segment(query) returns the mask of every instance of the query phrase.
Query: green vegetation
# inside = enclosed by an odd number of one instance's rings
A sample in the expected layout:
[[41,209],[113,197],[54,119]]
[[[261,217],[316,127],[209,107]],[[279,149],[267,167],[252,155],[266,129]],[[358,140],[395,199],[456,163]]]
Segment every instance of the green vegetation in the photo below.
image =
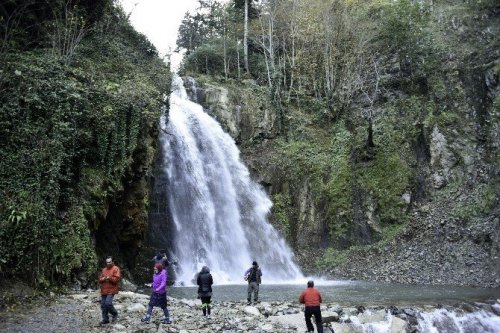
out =
[[[199,13],[186,15],[181,27],[177,46],[187,49],[181,73],[205,76],[203,80],[209,83],[214,76],[229,88],[229,102],[240,107],[241,116],[265,115],[268,128],[261,130],[260,124],[250,123],[241,132],[242,146],[265,143],[270,162],[284,178],[274,198],[273,220],[292,243],[307,226],[298,225],[303,190],[319,221],[299,221],[321,224],[323,255],[316,266],[325,271],[345,263],[351,254],[378,249],[397,237],[409,220],[402,195],[420,190],[429,197],[429,186],[419,178],[429,177],[431,132],[436,126],[446,138],[464,136],[456,141],[465,146],[468,134],[482,146],[487,133],[495,133],[498,123],[499,95],[475,99],[476,93],[484,87],[484,78],[471,73],[490,70],[495,81],[499,73],[499,62],[493,51],[498,49],[498,24],[487,26],[494,15],[495,1],[329,0],[217,1],[199,0]],[[127,186],[144,176],[153,158],[156,127],[165,94],[169,91],[170,73],[149,41],[132,29],[125,14],[109,0],[99,2],[50,0],[42,4],[35,0],[10,0],[0,5],[0,197],[0,277],[20,277],[39,286],[48,286],[81,273],[92,273],[96,264],[95,234],[109,218],[110,203],[128,199]],[[468,221],[493,210],[498,200],[497,183],[475,186],[475,199],[450,213]],[[150,198],[141,195],[135,211],[145,211]],[[140,232],[146,221],[138,219],[131,229]],[[488,140],[482,148],[487,151],[497,146]],[[464,179],[452,179],[450,186],[461,186]],[[497,168],[498,152],[493,150],[491,159]],[[245,18],[245,3],[250,4]]]
[[[0,58],[0,195],[0,275],[7,277],[18,277],[37,286],[46,287],[58,282],[66,282],[75,274],[94,272],[97,262],[93,238],[97,229],[105,220],[109,203],[124,190],[123,180],[135,171],[133,165],[151,162],[154,152],[149,137],[154,135],[162,106],[164,94],[169,91],[170,73],[150,42],[131,27],[124,13],[106,0],[99,7],[91,2],[70,2],[71,6],[65,6],[65,2],[53,0],[42,6],[35,2],[9,1],[0,8],[0,24],[4,35]],[[32,29],[32,34],[24,34],[25,29]],[[18,22],[16,27],[8,22]]]
[[289,220],[289,209],[291,202],[290,197],[286,194],[282,193],[278,193],[272,196],[273,205],[272,210],[272,215],[274,219],[274,225],[278,227],[280,231],[281,230],[285,237],[290,238],[291,232],[291,224]]
[[402,231],[406,227],[406,223],[395,225],[390,225],[383,228],[382,233],[383,237],[376,243],[368,245],[362,245],[352,246],[345,249],[327,248],[325,252],[321,256],[317,258],[315,263],[316,269],[325,272],[329,271],[340,265],[348,264],[350,258],[361,255],[365,255],[371,252],[382,252],[387,244],[397,238]]
[[[285,233],[292,244],[296,244],[299,233],[309,228],[302,223],[316,223],[316,229],[325,227],[329,235],[321,240],[325,255],[316,265],[323,271],[343,262],[352,254],[379,248],[396,237],[410,219],[407,213],[417,201],[435,192],[429,179],[431,133],[436,126],[446,138],[462,144],[474,134],[470,111],[473,98],[484,87],[472,77],[473,72],[489,70],[498,77],[498,63],[493,50],[498,49],[498,24],[490,24],[496,15],[494,1],[478,1],[346,0],[279,0],[274,1],[248,1],[253,14],[249,17],[249,70],[247,74],[243,62],[244,19],[241,1],[230,1],[227,6],[216,5],[217,11],[208,8],[185,22],[184,31],[194,31],[196,20],[206,27],[215,27],[206,39],[198,38],[199,44],[191,49],[183,64],[183,71],[192,75],[209,74],[228,87],[232,103],[258,115],[257,105],[272,108],[277,118],[277,138],[265,146],[272,151],[266,153],[285,179],[278,180],[282,192],[273,193],[273,220]],[[488,203],[477,201],[453,213],[462,216],[471,216],[487,209],[499,194],[487,190],[482,196]],[[484,96],[484,102],[491,118],[484,122],[484,130],[493,132],[498,120],[498,95],[491,100]],[[316,215],[306,222],[298,208],[305,204],[300,200],[310,200]],[[368,231],[368,238],[360,241],[360,226]],[[256,138],[241,139],[243,145],[252,145]],[[270,103],[259,102],[266,96]]]
[[497,193],[499,189],[494,186],[494,184],[480,184],[474,191],[471,201],[458,205],[452,210],[450,214],[455,217],[467,222],[471,221],[475,218],[491,213],[498,205],[499,192]]

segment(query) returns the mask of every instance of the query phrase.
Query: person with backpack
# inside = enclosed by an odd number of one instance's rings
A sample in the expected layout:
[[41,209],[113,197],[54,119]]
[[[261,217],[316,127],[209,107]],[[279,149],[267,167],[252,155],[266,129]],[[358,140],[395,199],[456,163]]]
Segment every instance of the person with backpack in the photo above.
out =
[[198,298],[200,298],[202,303],[201,307],[204,316],[208,319],[210,319],[211,311],[210,305],[211,301],[212,293],[212,289],[213,279],[209,269],[207,266],[203,266],[197,277],[198,293]]
[[258,303],[259,287],[261,283],[262,272],[256,261],[253,261],[252,266],[244,274],[244,279],[248,282],[247,295],[247,305],[251,305],[252,295],[253,294],[254,303]]
[[318,290],[314,286],[314,281],[311,280],[307,282],[307,287],[301,294],[299,298],[299,302],[305,305],[305,320],[307,328],[307,332],[314,332],[314,328],[310,318],[314,315],[316,323],[317,331],[319,333],[323,333],[323,328],[321,312],[320,305],[322,303],[322,299],[321,295]]
[[177,262],[170,262],[165,252],[158,252],[156,256],[152,257],[154,258],[152,259],[155,264],[158,263],[162,264],[162,265],[164,268],[165,269],[171,265],[169,264],[177,264]]
[[162,264],[156,263],[154,267],[153,281],[151,286],[152,292],[149,303],[146,315],[141,319],[142,322],[149,323],[151,318],[152,312],[154,307],[159,307],[163,310],[164,314],[164,318],[162,321],[163,324],[169,324],[171,323],[167,306],[166,286],[167,280],[167,273]]

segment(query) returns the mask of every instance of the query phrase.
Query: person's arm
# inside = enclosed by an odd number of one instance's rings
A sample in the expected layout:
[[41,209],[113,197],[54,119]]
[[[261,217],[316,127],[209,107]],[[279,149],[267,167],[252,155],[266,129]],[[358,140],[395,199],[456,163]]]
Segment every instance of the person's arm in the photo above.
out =
[[116,284],[120,281],[121,277],[120,268],[119,270],[118,266],[115,266],[113,270],[112,269],[112,274],[109,278],[109,279],[112,283]]
[[319,302],[322,303],[322,298],[320,293],[318,291],[319,298]]
[[214,285],[213,284],[213,278],[211,274],[210,273],[209,278],[210,286]]
[[101,283],[105,281],[105,278],[104,271],[101,271],[101,273],[99,277],[99,283]]
[[304,295],[305,297],[305,292],[302,292],[299,298],[299,302],[302,304],[306,304],[305,303]]
[[166,274],[161,274],[160,284],[159,285],[155,290],[155,292],[159,292],[163,290],[166,286]]

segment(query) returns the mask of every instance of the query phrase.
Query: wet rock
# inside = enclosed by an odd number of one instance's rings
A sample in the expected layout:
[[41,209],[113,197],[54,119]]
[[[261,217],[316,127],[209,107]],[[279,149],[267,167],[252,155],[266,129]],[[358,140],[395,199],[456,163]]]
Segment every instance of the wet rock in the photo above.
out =
[[331,326],[333,329],[335,333],[361,333],[363,332],[362,328],[354,325],[355,324],[350,323],[346,324],[332,323]]
[[385,310],[380,310],[378,311],[367,311],[359,314],[358,317],[359,322],[363,324],[367,323],[380,322],[385,320],[386,314]]
[[339,321],[339,314],[335,312],[322,312],[322,316],[323,320],[324,323],[337,322]]
[[390,332],[393,333],[407,333],[408,323],[402,319],[398,318],[399,317],[394,317],[392,320],[390,328]]
[[493,312],[494,313],[498,316],[500,316],[500,303],[496,302],[498,303],[493,304],[491,307],[491,308]]

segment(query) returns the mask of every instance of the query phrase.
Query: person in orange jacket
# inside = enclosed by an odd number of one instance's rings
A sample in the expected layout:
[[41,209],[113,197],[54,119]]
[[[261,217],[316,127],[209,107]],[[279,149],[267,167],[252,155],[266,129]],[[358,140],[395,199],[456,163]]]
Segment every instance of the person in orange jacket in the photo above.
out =
[[320,305],[322,303],[322,299],[321,295],[318,290],[314,286],[314,281],[311,280],[307,282],[307,287],[301,294],[299,300],[300,303],[305,305],[305,319],[308,332],[314,332],[314,328],[310,318],[314,315],[316,321],[317,331],[319,333],[323,333],[323,328],[321,312]]
[[98,281],[100,283],[101,299],[102,320],[100,323],[101,325],[109,323],[109,314],[113,315],[112,316],[112,322],[116,321],[118,317],[118,313],[113,305],[113,301],[114,295],[118,294],[119,288],[119,284],[121,277],[120,270],[118,266],[114,265],[112,257],[106,257],[106,267],[103,268]]

